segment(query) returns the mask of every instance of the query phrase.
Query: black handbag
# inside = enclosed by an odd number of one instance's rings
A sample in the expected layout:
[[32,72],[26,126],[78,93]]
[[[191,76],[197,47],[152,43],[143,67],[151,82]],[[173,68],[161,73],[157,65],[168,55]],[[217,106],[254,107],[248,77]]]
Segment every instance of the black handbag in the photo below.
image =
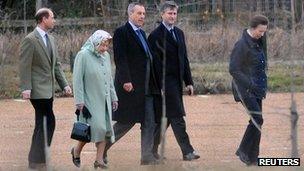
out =
[[[79,113],[78,116],[76,112],[77,117],[77,121],[73,124],[73,130],[72,128],[71,138],[77,140],[84,142],[90,142],[91,140],[91,132],[90,125],[88,123],[80,122],[79,119]],[[87,122],[87,119],[86,120]]]

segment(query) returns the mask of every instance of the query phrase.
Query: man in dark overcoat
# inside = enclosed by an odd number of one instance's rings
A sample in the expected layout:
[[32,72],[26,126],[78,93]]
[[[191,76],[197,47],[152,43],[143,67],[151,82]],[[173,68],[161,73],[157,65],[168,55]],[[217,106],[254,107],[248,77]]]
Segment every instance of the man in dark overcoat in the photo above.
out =
[[[170,124],[172,128],[177,141],[181,149],[183,156],[183,160],[190,161],[200,157],[194,150],[189,140],[189,137],[186,131],[186,124],[184,119],[185,113],[182,96],[183,88],[183,81],[190,96],[193,95],[193,84],[186,48],[184,34],[182,30],[175,26],[177,18],[177,13],[178,5],[173,1],[166,1],[161,5],[160,10],[162,19],[162,23],[150,34],[148,39],[154,56],[154,63],[158,85],[161,87],[162,79],[162,61],[164,57],[166,58],[165,85],[166,109],[166,115],[168,119],[167,128]],[[160,121],[162,99],[158,96],[155,100],[157,119],[158,123],[155,132],[155,139],[153,151],[155,157],[158,158],[159,156],[157,152],[160,141]]]
[[[145,32],[140,28],[144,25],[145,9],[143,5],[135,2],[136,3],[129,3],[128,10],[129,21],[124,25],[116,29],[113,38],[113,42],[114,58],[116,66],[115,85],[116,90],[119,101],[119,105],[118,110],[113,113],[113,120],[118,121],[114,124],[115,140],[117,141],[123,136],[137,123],[141,123],[141,165],[156,164],[159,162],[154,157],[152,153],[154,135],[153,134],[155,127],[155,117],[153,99],[154,94],[159,93],[159,88],[157,86],[152,65],[153,61],[151,52],[147,41]],[[105,151],[104,161],[107,162],[107,150],[111,147],[112,143],[107,143]]]

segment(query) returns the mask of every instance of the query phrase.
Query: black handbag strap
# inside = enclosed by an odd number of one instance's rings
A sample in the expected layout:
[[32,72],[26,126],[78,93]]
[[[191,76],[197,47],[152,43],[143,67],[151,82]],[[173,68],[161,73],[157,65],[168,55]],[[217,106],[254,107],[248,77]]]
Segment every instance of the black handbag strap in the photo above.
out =
[[[77,115],[77,121],[79,121],[79,115]],[[87,120],[87,118],[84,119],[86,119],[86,123],[88,123]],[[80,114],[82,114],[82,111],[80,111]]]

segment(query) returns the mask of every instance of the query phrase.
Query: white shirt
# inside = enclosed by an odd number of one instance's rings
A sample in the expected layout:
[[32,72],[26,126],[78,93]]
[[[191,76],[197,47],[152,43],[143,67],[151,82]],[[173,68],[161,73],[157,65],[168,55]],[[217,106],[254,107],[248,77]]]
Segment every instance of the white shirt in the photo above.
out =
[[247,33],[253,38],[253,36],[250,31],[251,30],[247,29]]
[[42,38],[43,42],[44,42],[45,46],[47,46],[46,37],[44,36],[48,33],[43,30],[38,26],[37,25],[36,29],[39,33]]
[[162,21],[162,23],[170,33],[170,30],[174,28],[173,24],[171,27],[167,25],[166,25],[164,21]]
[[131,26],[135,32],[140,29],[142,28],[135,26],[130,20],[128,21]]

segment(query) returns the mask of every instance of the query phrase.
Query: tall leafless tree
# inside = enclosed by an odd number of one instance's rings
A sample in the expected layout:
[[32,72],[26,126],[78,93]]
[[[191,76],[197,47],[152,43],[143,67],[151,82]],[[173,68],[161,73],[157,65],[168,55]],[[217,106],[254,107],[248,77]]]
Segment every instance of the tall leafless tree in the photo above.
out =
[[49,0],[36,0],[36,11],[41,8],[43,7],[47,7],[48,1]]
[[[297,109],[296,102],[294,98],[294,94],[295,90],[294,85],[295,76],[294,69],[291,74],[291,80],[292,78],[291,85],[291,108],[290,106],[291,114],[291,153],[291,157],[297,157],[299,156],[298,152],[297,133],[297,122],[299,117],[298,114]],[[295,23],[295,1],[293,0],[291,0],[291,17],[292,21],[291,40],[291,47],[290,49],[293,49],[295,46]],[[294,54],[293,50],[291,50],[291,59],[293,66],[295,63],[294,58]]]

